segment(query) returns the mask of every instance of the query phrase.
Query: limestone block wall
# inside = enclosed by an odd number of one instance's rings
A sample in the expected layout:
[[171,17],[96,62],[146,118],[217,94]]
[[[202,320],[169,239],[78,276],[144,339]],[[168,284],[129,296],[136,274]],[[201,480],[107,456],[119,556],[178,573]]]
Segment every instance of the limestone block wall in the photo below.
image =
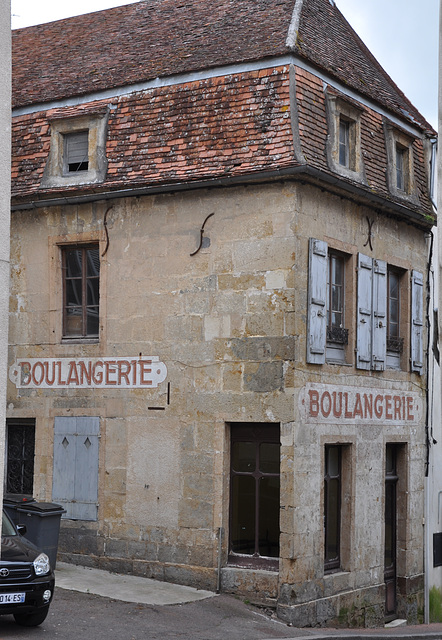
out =
[[[36,418],[35,493],[39,499],[52,499],[53,427],[55,416],[100,416],[98,521],[63,521],[60,552],[65,559],[213,589],[220,580],[226,589],[242,593],[262,590],[266,600],[278,601],[280,616],[301,625],[361,619],[368,625],[380,620],[383,610],[383,472],[385,443],[401,443],[404,486],[399,570],[404,582],[401,606],[408,611],[418,602],[422,572],[422,504],[425,433],[423,403],[425,378],[403,371],[363,372],[354,368],[355,319],[351,321],[347,364],[306,365],[306,329],[309,237],[323,239],[353,257],[367,250],[367,216],[373,219],[373,255],[408,270],[426,270],[426,241],[422,232],[334,194],[298,182],[281,182],[37,209],[12,214],[12,235],[10,364],[22,357],[119,357],[156,356],[167,365],[167,379],[155,389],[91,389],[65,390],[8,388],[8,416]],[[229,424],[241,422],[279,423],[281,428],[281,547],[279,572],[258,573],[226,568],[229,519]],[[61,306],[60,243],[100,241],[100,341],[95,344],[61,340]],[[336,389],[362,388],[392,394],[415,393],[420,409],[414,421],[317,421],[307,417],[302,402],[309,384]],[[346,446],[346,525],[342,572],[324,574],[323,509],[324,446],[336,442]],[[354,306],[355,270],[348,279],[348,300]],[[201,248],[199,232],[206,219]],[[103,223],[107,211],[107,239]]]

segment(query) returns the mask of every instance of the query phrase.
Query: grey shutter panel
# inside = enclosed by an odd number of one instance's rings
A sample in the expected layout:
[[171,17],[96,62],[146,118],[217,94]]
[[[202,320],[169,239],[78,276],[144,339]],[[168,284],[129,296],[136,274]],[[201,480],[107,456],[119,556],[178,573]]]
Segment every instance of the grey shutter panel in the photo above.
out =
[[66,518],[93,521],[97,521],[98,493],[98,460],[99,426],[99,417],[56,417],[54,423],[54,448],[52,500],[66,508]]
[[372,283],[373,273],[373,262],[371,258],[359,253],[358,256],[358,280],[357,303],[357,359],[356,368],[370,370],[372,361],[372,293],[373,287]]
[[309,279],[308,302],[307,339],[307,362],[314,364],[325,364],[326,342],[326,329],[327,325],[326,308],[327,286],[327,253],[328,247],[326,242],[311,238],[309,240]]
[[411,370],[420,374],[423,372],[423,273],[413,270],[411,275],[412,279],[411,292],[412,303],[411,324]]
[[385,261],[373,259],[373,293],[372,356],[372,369],[380,371],[386,369],[386,347],[387,325],[387,265]]

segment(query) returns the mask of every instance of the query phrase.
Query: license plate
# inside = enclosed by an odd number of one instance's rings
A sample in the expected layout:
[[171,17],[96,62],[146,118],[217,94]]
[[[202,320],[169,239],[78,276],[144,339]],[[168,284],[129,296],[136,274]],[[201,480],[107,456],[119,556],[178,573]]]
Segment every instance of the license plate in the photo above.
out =
[[25,593],[11,593],[7,594],[0,594],[0,604],[21,603],[25,602]]

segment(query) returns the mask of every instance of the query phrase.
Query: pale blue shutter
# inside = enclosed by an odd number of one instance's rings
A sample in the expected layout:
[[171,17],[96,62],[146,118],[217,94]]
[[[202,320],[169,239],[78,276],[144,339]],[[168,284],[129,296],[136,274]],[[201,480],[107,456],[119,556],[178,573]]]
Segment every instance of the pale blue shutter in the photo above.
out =
[[371,370],[372,354],[372,290],[373,266],[371,258],[362,254],[358,254],[358,281],[357,304],[357,360],[356,364],[357,368]]
[[411,312],[411,370],[422,375],[423,367],[423,280],[423,273],[413,270],[411,276],[411,295],[412,301]]
[[100,421],[98,417],[56,417],[54,421],[54,451],[52,500],[63,506],[66,511],[66,518],[72,519],[97,521],[98,495],[98,450]]
[[325,364],[327,319],[326,316],[327,278],[327,253],[328,247],[326,242],[310,238],[309,243],[309,278],[308,301],[307,340],[307,362],[314,364]]
[[372,369],[380,371],[386,369],[386,347],[387,325],[387,265],[385,261],[373,259],[373,299],[372,352]]

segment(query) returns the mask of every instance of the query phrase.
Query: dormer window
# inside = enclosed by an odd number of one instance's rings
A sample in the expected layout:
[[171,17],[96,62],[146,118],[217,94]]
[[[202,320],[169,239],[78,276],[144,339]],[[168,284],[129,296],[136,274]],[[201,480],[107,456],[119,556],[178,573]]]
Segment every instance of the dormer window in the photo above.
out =
[[51,129],[50,151],[41,183],[41,187],[63,187],[101,182],[105,179],[107,170],[106,149],[106,142],[108,110],[107,108],[98,112],[72,116],[63,118],[63,111],[50,121]]
[[63,154],[64,168],[63,174],[75,173],[79,171],[88,171],[89,165],[88,134],[88,130],[80,132],[64,134],[64,150]]
[[391,194],[399,198],[406,199],[415,203],[418,202],[415,186],[413,164],[413,138],[403,131],[393,126],[390,122],[384,121],[384,129],[386,141],[387,157],[387,175],[388,187]]
[[351,102],[337,96],[327,94],[327,109],[329,133],[327,140],[327,157],[329,168],[340,176],[365,183],[365,178],[361,147],[361,122],[362,110]]

